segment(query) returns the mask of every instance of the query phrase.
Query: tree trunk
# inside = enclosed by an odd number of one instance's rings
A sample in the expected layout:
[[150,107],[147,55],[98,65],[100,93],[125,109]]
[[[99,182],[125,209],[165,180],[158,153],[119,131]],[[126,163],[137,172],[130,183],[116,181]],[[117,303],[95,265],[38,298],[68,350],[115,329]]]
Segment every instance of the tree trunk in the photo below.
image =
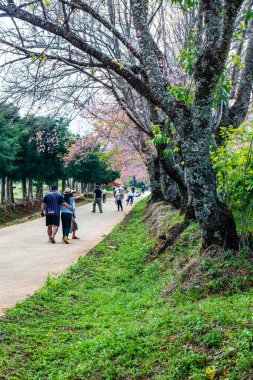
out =
[[160,169],[161,173],[161,178],[162,190],[165,201],[170,204],[173,208],[178,209],[180,208],[180,195],[176,183],[166,174],[161,165]]
[[63,177],[61,187],[62,193],[64,193],[66,186],[66,179],[64,178]]
[[28,181],[28,200],[33,200],[33,183],[32,178],[29,178]]
[[22,177],[22,197],[25,202],[27,199],[27,188],[26,177]]
[[43,184],[42,182],[38,182],[36,186],[36,196],[35,194],[36,199],[41,200],[43,197]]
[[6,195],[6,200],[7,204],[14,204],[13,187],[13,183],[11,178],[9,177],[7,177]]
[[2,177],[1,182],[1,204],[4,204],[6,201],[6,178],[4,177]]
[[11,177],[10,182],[10,188],[11,202],[13,205],[15,202],[14,197],[14,193],[13,188],[14,190],[13,181]]
[[148,163],[148,170],[150,179],[151,189],[151,203],[153,203],[160,202],[165,200],[163,194],[161,187],[160,165],[160,163],[158,157],[152,156],[154,157],[151,157]]
[[191,133],[184,133],[184,137],[182,140],[182,150],[187,171],[187,181],[189,196],[191,198],[197,220],[201,228],[203,239],[203,246],[206,247],[213,245],[218,245],[227,249],[233,249],[237,250],[239,247],[239,239],[236,230],[235,222],[232,214],[225,204],[220,201],[217,193],[214,174],[211,165],[209,151],[211,140],[211,128],[209,125],[210,116],[207,108],[205,111],[202,106],[200,110],[195,109],[195,115],[191,128],[188,124],[185,130]]

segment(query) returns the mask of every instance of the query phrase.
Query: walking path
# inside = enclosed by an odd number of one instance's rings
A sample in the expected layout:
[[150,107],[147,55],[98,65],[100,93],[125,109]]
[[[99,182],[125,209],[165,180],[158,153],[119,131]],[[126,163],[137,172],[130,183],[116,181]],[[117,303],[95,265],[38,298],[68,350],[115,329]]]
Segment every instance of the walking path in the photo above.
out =
[[98,244],[113,228],[131,210],[131,206],[125,206],[124,212],[118,212],[113,199],[111,197],[103,207],[103,213],[91,213],[92,205],[87,204],[78,208],[76,213],[79,230],[78,233],[80,240],[71,240],[71,244],[66,245],[61,242],[62,234],[60,228],[56,237],[56,244],[52,244],[48,243],[44,218],[0,229],[0,315],[4,315],[4,309],[15,306],[16,302],[23,300],[40,288],[44,283],[47,278],[48,274],[60,273],[64,271],[73,263],[77,261],[79,256],[87,254],[91,248]]

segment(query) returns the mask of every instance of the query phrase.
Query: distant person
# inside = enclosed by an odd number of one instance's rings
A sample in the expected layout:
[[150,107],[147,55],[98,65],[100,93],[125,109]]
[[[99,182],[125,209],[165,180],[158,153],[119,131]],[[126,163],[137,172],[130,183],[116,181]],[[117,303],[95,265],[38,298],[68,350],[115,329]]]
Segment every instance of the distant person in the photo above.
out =
[[[55,185],[53,185],[50,192],[46,195],[44,197],[41,204],[41,216],[45,216],[46,213],[46,222],[47,230],[49,238],[49,241],[54,244],[55,242],[55,237],[59,227],[60,223],[60,206],[63,205],[68,209],[72,212],[72,210],[71,206],[66,203],[63,196],[58,192],[58,187]],[[45,210],[45,215],[44,213]]]
[[[76,231],[78,230],[78,226],[76,220],[76,216],[75,211],[73,213],[71,228],[70,232],[72,233],[72,239],[78,239],[80,238],[76,236]],[[74,190],[72,190],[71,193],[71,195],[73,199],[74,207],[74,211],[76,208],[75,199],[75,197],[76,191]]]
[[64,192],[64,200],[70,207],[71,208],[65,207],[64,203],[61,206],[61,213],[62,229],[63,235],[62,239],[65,244],[69,244],[69,236],[72,224],[73,213],[75,210],[75,203],[73,198],[73,194],[69,188],[66,188]]
[[132,189],[128,192],[127,205],[130,203],[130,205],[133,205],[134,195],[134,193],[132,191]]
[[142,185],[141,190],[142,194],[146,193],[145,192],[145,185]]
[[134,195],[135,193],[135,187],[133,186],[132,185],[131,190],[133,193]]
[[107,192],[105,188],[102,188],[102,203],[106,203],[106,200]]
[[119,212],[121,208],[121,211],[123,211],[123,206],[122,202],[124,197],[124,192],[119,188],[115,195],[115,199],[118,209]]
[[92,212],[95,213],[96,211],[96,205],[98,205],[98,207],[101,214],[102,212],[102,191],[99,187],[98,185],[97,185],[94,191],[94,195],[93,208]]

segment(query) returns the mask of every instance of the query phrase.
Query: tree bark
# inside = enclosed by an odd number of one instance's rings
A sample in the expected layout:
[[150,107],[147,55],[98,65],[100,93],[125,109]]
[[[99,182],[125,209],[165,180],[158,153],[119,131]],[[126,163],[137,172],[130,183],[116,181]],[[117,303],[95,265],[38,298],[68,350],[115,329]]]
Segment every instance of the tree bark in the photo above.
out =
[[197,220],[201,228],[203,240],[203,246],[206,247],[213,245],[218,245],[228,249],[238,250],[239,246],[239,241],[233,216],[231,212],[224,203],[221,202],[217,193],[214,174],[211,165],[209,153],[209,149],[211,142],[211,134],[210,117],[211,107],[206,107],[202,104],[201,108],[196,108],[194,114],[195,114],[193,123],[190,128],[191,132],[189,134],[189,124],[185,131],[184,137],[182,140],[182,150],[187,169],[187,182],[189,197],[191,198]]
[[185,213],[188,203],[188,194],[187,185],[186,187],[184,172],[180,165],[176,163],[175,159],[173,156],[167,157],[165,157],[164,152],[166,148],[166,144],[158,144],[156,147],[160,163],[161,163],[162,167],[165,172],[177,185],[180,196],[180,205],[181,213]]
[[36,186],[36,196],[35,194],[36,199],[41,200],[43,197],[43,184],[42,182],[38,182]]
[[181,204],[180,201],[180,196],[177,185],[170,177],[166,174],[161,165],[160,169],[161,175],[161,182],[163,195],[166,202],[170,204],[173,208],[178,209],[179,209]]
[[28,200],[33,200],[33,187],[32,189],[33,183],[32,178],[29,178],[28,181]]
[[2,177],[1,182],[1,204],[4,204],[6,201],[6,178],[4,177]]
[[161,187],[160,165],[160,162],[157,156],[152,156],[154,157],[151,157],[148,163],[148,170],[150,179],[151,189],[151,203],[153,203],[160,202],[165,200],[163,194]]
[[62,194],[65,190],[66,186],[66,179],[64,178],[63,177],[61,186]]
[[15,202],[14,197],[13,184],[13,180],[14,179],[10,178],[10,189],[11,203],[14,204]]
[[7,204],[14,204],[13,186],[13,183],[11,178],[9,177],[7,177],[6,196],[6,200]]
[[22,177],[22,197],[25,202],[27,199],[27,188],[26,177]]
[[85,185],[84,181],[81,181],[81,193],[84,193],[85,191]]

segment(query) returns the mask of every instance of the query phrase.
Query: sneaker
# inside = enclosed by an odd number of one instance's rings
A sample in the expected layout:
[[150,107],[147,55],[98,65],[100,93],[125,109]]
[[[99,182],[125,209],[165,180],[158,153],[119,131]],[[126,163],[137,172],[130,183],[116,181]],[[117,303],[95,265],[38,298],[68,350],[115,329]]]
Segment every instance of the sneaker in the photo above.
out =
[[55,244],[55,240],[53,236],[51,236],[50,238],[49,236],[49,241],[53,244]]
[[66,236],[63,238],[62,239],[65,244],[69,244],[69,241],[67,237]]
[[101,210],[100,213],[103,213]]
[[92,211],[90,212],[95,213],[95,211]]
[[72,239],[79,239],[81,238],[74,236],[76,237],[72,237]]

